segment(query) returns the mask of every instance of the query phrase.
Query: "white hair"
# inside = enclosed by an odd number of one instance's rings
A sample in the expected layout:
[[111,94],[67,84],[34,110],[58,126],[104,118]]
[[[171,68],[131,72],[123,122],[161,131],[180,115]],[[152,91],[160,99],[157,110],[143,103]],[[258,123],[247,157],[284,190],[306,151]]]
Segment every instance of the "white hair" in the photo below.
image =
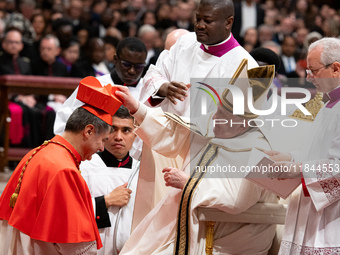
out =
[[156,33],[156,30],[152,25],[146,24],[144,25],[143,25],[139,28],[138,33],[138,37],[142,37],[144,34],[152,32],[152,33]]
[[309,47],[308,52],[318,47],[322,47],[322,54],[321,52],[320,60],[323,65],[327,65],[331,64],[335,62],[340,62],[340,39],[331,37],[326,37],[324,38],[316,41],[312,43]]

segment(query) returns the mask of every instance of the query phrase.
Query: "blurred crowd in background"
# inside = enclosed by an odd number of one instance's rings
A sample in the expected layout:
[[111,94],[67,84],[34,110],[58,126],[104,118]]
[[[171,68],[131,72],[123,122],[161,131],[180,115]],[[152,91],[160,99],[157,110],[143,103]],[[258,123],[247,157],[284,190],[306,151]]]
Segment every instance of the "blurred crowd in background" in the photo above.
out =
[[[195,10],[198,3],[196,0],[179,1],[173,0],[36,0],[0,0],[0,75],[8,74],[71,77],[100,76],[114,71],[113,58],[118,42],[125,37],[137,37],[143,41],[148,51],[145,72],[150,64],[155,64],[159,55],[163,49],[166,36],[178,27],[194,32],[195,20]],[[277,87],[292,86],[311,87],[312,85],[305,81],[306,57],[307,49],[310,43],[325,36],[340,37],[340,1],[286,0],[245,0],[235,2],[235,16],[232,34],[248,52],[258,47],[266,47],[276,52],[282,61],[277,73],[279,77]],[[50,119],[48,126],[53,126],[53,114],[66,98],[61,95],[51,95],[47,98],[34,95],[12,95],[10,103],[16,104],[30,112],[29,119],[37,112],[45,111],[45,118]],[[41,138],[33,142],[31,133],[24,136],[30,140],[11,141],[11,146],[35,147],[40,144]],[[50,131],[44,138],[52,136]],[[41,132],[37,131],[37,136],[41,136]]]

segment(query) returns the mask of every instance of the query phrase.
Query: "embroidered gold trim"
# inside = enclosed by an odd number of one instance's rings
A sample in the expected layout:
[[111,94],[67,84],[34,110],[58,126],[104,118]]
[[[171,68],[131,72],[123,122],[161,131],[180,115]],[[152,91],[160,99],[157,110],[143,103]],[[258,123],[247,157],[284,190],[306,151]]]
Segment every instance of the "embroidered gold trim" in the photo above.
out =
[[292,115],[290,117],[307,121],[313,122],[315,119],[317,115],[320,110],[324,105],[323,98],[323,93],[319,92],[317,92],[313,99],[310,100],[306,103],[305,108],[313,115],[308,115],[306,116],[300,109],[296,109]]
[[[193,170],[193,173],[183,190],[182,196],[179,208],[177,223],[177,230],[175,240],[174,254],[179,255],[185,255],[190,254],[190,231],[188,232],[185,230],[190,229],[190,222],[188,209],[190,209],[191,202],[192,196],[200,182],[205,174],[205,172],[201,172],[201,169],[204,169],[204,166],[208,166],[212,164],[215,160],[217,158],[218,146],[210,144],[208,144],[204,149],[205,152],[201,157],[199,161],[200,171]],[[176,245],[178,241],[178,246]]]
[[189,122],[185,122],[181,117],[176,114],[166,112],[165,114],[166,116],[179,124],[200,135],[203,136],[198,127],[194,124]]

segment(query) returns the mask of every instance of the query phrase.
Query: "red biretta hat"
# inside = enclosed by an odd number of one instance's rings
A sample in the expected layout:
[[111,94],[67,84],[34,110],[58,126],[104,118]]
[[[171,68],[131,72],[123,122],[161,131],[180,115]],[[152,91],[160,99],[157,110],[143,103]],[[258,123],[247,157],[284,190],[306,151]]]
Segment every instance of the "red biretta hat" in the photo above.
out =
[[112,125],[112,117],[122,104],[121,100],[115,96],[115,92],[118,88],[109,84],[102,86],[98,79],[92,76],[88,76],[80,81],[77,95],[77,99],[85,103],[82,107],[88,111],[101,119],[110,125]]

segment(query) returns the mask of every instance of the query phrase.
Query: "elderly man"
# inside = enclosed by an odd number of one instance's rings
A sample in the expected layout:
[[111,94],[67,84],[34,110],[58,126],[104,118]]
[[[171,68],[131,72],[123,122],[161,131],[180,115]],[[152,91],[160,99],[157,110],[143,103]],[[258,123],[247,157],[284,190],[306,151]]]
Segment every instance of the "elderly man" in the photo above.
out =
[[324,38],[311,44],[308,51],[307,62],[307,79],[314,84],[318,92],[326,93],[329,99],[328,103],[320,110],[307,136],[303,147],[300,152],[295,152],[291,154],[272,151],[268,152],[275,161],[291,161],[295,162],[278,162],[277,165],[291,165],[301,171],[279,173],[277,177],[282,178],[301,178],[302,191],[291,198],[289,204],[283,237],[281,243],[280,254],[339,254],[340,250],[339,230],[340,218],[339,188],[340,140],[340,119],[339,115],[340,107],[340,40],[335,38]]
[[61,51],[59,39],[55,35],[48,34],[41,39],[39,51],[41,56],[31,63],[32,71],[32,75],[49,76],[61,76],[59,77],[67,76],[67,67],[62,63],[57,61],[56,58],[60,53]]
[[[103,151],[105,143],[108,139],[112,123],[112,116],[121,103],[114,96],[108,97],[104,90],[100,91],[93,91],[88,85],[96,86],[100,83],[93,77],[88,77],[80,82],[80,89],[94,94],[95,98],[90,100],[82,95],[78,98],[87,104],[75,110],[68,120],[63,134],[45,142],[40,146],[28,153],[19,163],[0,198],[0,254],[97,254],[97,250],[102,246],[97,227],[95,222],[90,193],[85,181],[81,176],[79,168],[80,161],[89,160],[96,151]],[[105,98],[109,104],[105,105],[100,104]]]
[[[144,219],[136,228],[122,250],[121,254],[181,254],[204,254],[205,238],[205,224],[198,220],[197,207],[212,207],[231,214],[239,214],[258,202],[277,202],[276,196],[243,178],[239,168],[247,165],[252,146],[264,149],[270,147],[264,136],[258,128],[249,126],[250,121],[245,121],[254,117],[247,107],[244,115],[237,116],[232,114],[233,102],[227,88],[223,93],[220,104],[211,121],[211,114],[206,118],[200,117],[196,125],[173,114],[164,113],[160,108],[148,108],[132,99],[127,89],[123,87],[117,94],[121,97],[124,105],[133,113],[136,120],[140,125],[136,132],[151,148],[168,157],[173,157],[179,154],[185,158],[182,171],[171,168],[164,168],[166,184],[181,189],[173,189]],[[270,247],[275,231],[275,226],[268,224],[247,224],[218,222],[215,227],[214,236],[214,251],[220,254],[266,254]],[[270,81],[266,84],[257,84],[254,88],[255,93],[254,98],[256,107],[261,107],[266,96]],[[274,66],[251,69],[253,74],[262,71],[271,78],[274,74]],[[209,168],[227,167],[229,165],[236,169],[235,173],[226,171],[208,172]],[[235,124],[217,125],[212,129],[207,124],[221,119]],[[247,73],[246,58],[241,64],[238,70],[243,74]],[[187,182],[181,180],[191,174]]]
[[22,50],[24,46],[22,40],[22,34],[16,29],[11,29],[5,33],[2,43],[3,52],[0,52],[0,59],[1,63],[3,63],[0,67],[0,75],[9,74],[17,74],[30,75],[31,73],[30,61],[28,58],[22,57],[19,55]]
[[[247,58],[248,62],[249,68],[257,67],[258,65],[245,49],[240,46],[231,33],[231,29],[234,21],[234,8],[233,1],[229,0],[202,0],[199,4],[196,14],[195,33],[191,33],[181,36],[176,43],[171,48],[169,52],[164,51],[160,56],[156,66],[151,66],[144,77],[145,91],[141,100],[143,102],[155,95],[165,98],[160,105],[164,110],[183,116],[197,117],[200,113],[197,109],[193,109],[189,107],[190,99],[192,103],[197,97],[199,90],[194,88],[197,84],[191,84],[192,88],[188,92],[188,85],[193,77],[207,78],[231,78],[242,59]],[[156,105],[159,101],[151,102],[151,105]],[[189,94],[191,98],[186,98]]]
[[86,181],[89,187],[95,209],[97,226],[98,226],[103,246],[98,252],[98,254],[117,254],[122,248],[124,244],[130,235],[136,190],[139,168],[139,161],[134,160],[128,153],[131,148],[136,136],[134,133],[134,119],[125,107],[121,106],[117,111],[113,117],[113,130],[104,146],[104,151],[94,154],[92,160],[83,162],[81,166],[82,175]]
[[[30,61],[27,57],[22,57],[18,54],[23,50],[24,45],[22,39],[22,34],[17,29],[13,28],[6,32],[3,39],[1,44],[2,48],[2,51],[0,51],[0,62],[2,63],[0,66],[0,75],[14,74],[31,75],[31,70]],[[19,103],[10,102],[8,107],[11,115],[10,130],[10,141],[12,145],[20,145],[22,146],[29,145],[22,142],[25,138],[24,137],[24,125],[23,120],[29,121],[26,115],[30,116],[35,114],[36,111],[31,111],[29,107],[26,106],[26,104],[30,105],[30,101],[34,104],[36,103],[35,99],[33,95],[12,95],[13,99]],[[23,114],[25,111],[25,118],[23,118]],[[27,140],[31,138],[26,138]]]

